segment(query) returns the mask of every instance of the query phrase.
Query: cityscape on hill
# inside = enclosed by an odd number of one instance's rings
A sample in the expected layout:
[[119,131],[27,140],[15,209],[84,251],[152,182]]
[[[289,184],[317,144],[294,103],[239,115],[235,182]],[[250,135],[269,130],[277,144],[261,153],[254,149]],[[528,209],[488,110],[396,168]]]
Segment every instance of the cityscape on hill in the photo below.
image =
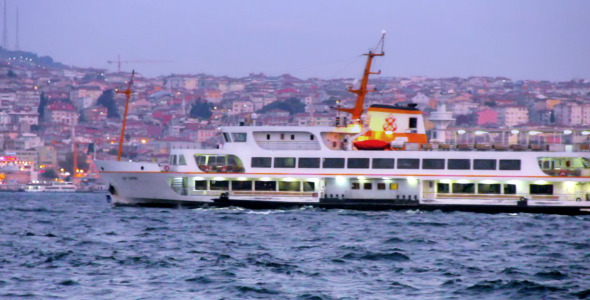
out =
[[[29,52],[0,49],[0,123],[1,133],[0,178],[4,185],[22,184],[30,181],[59,179],[70,180],[90,187],[98,183],[98,175],[93,164],[93,159],[116,159],[118,150],[125,96],[116,92],[127,87],[132,72],[113,72],[103,69],[68,66]],[[186,145],[202,147],[215,147],[220,144],[219,127],[225,125],[249,124],[264,125],[334,126],[339,116],[334,107],[351,107],[356,97],[347,90],[357,83],[354,78],[330,79],[313,78],[301,79],[287,74],[276,76],[253,74],[240,78],[223,77],[204,74],[174,74],[152,78],[143,77],[138,69],[133,82],[122,155],[124,159],[165,162],[171,146]],[[421,77],[395,78],[374,76],[369,85],[377,91],[367,95],[365,105],[416,103],[427,117],[441,107],[452,113],[454,121],[449,130],[547,130],[556,132],[573,131],[581,132],[590,126],[590,80],[559,82],[525,80],[517,81],[502,77],[436,78]],[[427,126],[431,133],[432,122]]]

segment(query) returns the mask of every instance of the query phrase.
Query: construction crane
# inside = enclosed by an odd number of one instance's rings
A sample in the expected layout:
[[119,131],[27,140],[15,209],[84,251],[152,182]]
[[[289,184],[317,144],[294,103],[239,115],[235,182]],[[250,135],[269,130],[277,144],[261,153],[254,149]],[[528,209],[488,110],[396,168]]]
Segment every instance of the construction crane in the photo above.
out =
[[170,63],[173,61],[165,60],[121,60],[121,58],[119,54],[114,62],[113,60],[108,60],[107,63],[112,64],[117,64],[117,72],[121,72],[121,66],[122,64],[131,63]]

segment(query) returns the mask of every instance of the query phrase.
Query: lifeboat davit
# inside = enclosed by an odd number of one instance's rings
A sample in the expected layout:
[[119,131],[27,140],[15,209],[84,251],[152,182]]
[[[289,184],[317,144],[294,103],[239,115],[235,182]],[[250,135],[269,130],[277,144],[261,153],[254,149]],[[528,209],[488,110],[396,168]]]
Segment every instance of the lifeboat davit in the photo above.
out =
[[358,141],[353,143],[355,147],[359,150],[384,150],[388,148],[389,148],[389,144],[387,142],[380,140],[365,140],[363,141]]

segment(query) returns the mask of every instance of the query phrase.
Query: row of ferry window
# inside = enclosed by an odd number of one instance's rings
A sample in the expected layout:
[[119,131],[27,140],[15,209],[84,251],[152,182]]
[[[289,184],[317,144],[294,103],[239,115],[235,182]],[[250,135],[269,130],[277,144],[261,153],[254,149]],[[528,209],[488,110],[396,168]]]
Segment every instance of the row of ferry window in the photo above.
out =
[[[391,169],[395,168],[395,159],[391,158],[347,158],[309,158],[279,157],[274,157],[274,166],[272,157],[252,157],[251,164],[253,168],[290,168],[319,168],[321,163],[322,168],[343,168],[356,169],[366,169],[370,168],[377,169]],[[500,159],[498,165],[498,160],[494,159],[429,159],[397,158],[397,169],[424,169],[475,170],[497,170],[498,166],[500,170],[521,170],[521,161],[513,159]]]
[[211,190],[226,191],[230,190],[235,191],[294,191],[312,192],[315,191],[315,183],[311,181],[265,181],[231,180],[233,181],[225,180],[195,180],[195,190]]
[[[245,133],[230,133],[232,134],[225,132],[223,134],[224,139],[226,143],[235,142],[246,142],[247,140],[247,134]],[[290,134],[280,133],[279,136],[280,136],[280,140],[285,140],[287,136],[288,138],[289,136],[290,140],[295,140],[295,134]],[[266,134],[266,140],[271,140],[271,134]],[[309,137],[310,140],[315,140],[315,136],[312,134],[310,134]]]
[[[454,183],[451,185],[447,183],[437,183],[437,193],[451,193],[451,187],[452,189],[452,193],[465,194],[475,194],[477,185],[477,194],[516,194],[517,192],[516,184],[484,184],[480,183],[476,185],[475,183]],[[530,184],[530,194],[549,195],[553,195],[553,185],[549,184]]]

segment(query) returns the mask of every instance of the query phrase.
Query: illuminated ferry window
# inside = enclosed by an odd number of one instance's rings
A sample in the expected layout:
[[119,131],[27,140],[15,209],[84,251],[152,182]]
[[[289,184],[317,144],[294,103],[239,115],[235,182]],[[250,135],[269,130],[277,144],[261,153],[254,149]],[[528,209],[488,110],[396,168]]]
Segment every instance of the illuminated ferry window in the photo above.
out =
[[195,180],[195,190],[207,190],[207,181],[205,180]]
[[420,160],[418,159],[406,159],[400,158],[399,160],[398,158],[397,167],[399,169],[419,169],[420,165]]
[[530,194],[547,195],[553,195],[553,185],[550,184],[546,185],[530,184]]
[[450,191],[450,185],[447,183],[437,183],[437,193],[449,193]]
[[467,193],[472,194],[470,193],[475,193],[475,184],[473,183],[453,183],[452,185],[452,189],[453,193]]
[[229,181],[225,180],[211,180],[210,183],[210,190],[229,190]]
[[398,190],[398,183],[390,183],[389,185],[389,189],[392,190]]
[[369,168],[369,158],[348,158],[348,168],[356,169],[365,168]]
[[504,184],[504,194],[515,194],[517,193],[516,186],[515,184]]
[[279,181],[279,191],[300,191],[300,182],[298,181],[293,181],[289,182],[285,181]]
[[182,165],[186,165],[186,161],[184,155],[179,155],[179,163],[177,164]]
[[295,158],[287,157],[275,157],[274,160],[274,167],[277,168],[295,168],[296,159]]
[[303,191],[307,192],[311,192],[315,191],[315,182],[306,181],[304,182],[303,183]]
[[232,190],[237,191],[251,191],[252,189],[252,181],[233,181],[232,180],[231,185]]
[[232,133],[232,135],[234,142],[246,142],[247,140],[247,134],[245,133]]
[[344,168],[344,162],[345,164],[344,158],[324,158],[323,164],[323,168]]
[[470,160],[468,159],[448,159],[448,169],[459,170],[469,170],[470,168]]
[[473,169],[478,170],[496,170],[496,160],[494,159],[474,159],[473,165]]
[[229,133],[225,132],[223,134],[224,139],[226,143],[230,143],[231,141],[231,139]]
[[298,161],[298,167],[301,168],[319,168],[320,166],[320,158],[299,158]]
[[377,190],[386,190],[386,184],[384,183],[377,183]]
[[251,161],[251,165],[254,169],[254,167],[259,168],[270,168],[272,163],[272,158],[270,157],[252,157]]
[[499,167],[500,170],[521,170],[521,161],[519,160],[500,160]]
[[204,172],[211,173],[240,173],[244,172],[244,168],[241,161],[237,156],[233,155],[220,155],[200,154],[195,155],[195,160],[199,169]]
[[372,168],[375,169],[393,169],[394,167],[394,159],[390,158],[373,158],[372,161]]
[[422,168],[425,169],[444,169],[445,167],[445,163],[444,159],[423,159],[422,162]]
[[500,194],[501,192],[501,184],[479,184],[477,185],[478,191],[478,193],[483,194]]
[[274,181],[255,181],[255,190],[258,191],[276,191],[276,182]]
[[359,190],[360,188],[360,183],[356,182],[352,182],[351,185],[351,189],[354,190]]

